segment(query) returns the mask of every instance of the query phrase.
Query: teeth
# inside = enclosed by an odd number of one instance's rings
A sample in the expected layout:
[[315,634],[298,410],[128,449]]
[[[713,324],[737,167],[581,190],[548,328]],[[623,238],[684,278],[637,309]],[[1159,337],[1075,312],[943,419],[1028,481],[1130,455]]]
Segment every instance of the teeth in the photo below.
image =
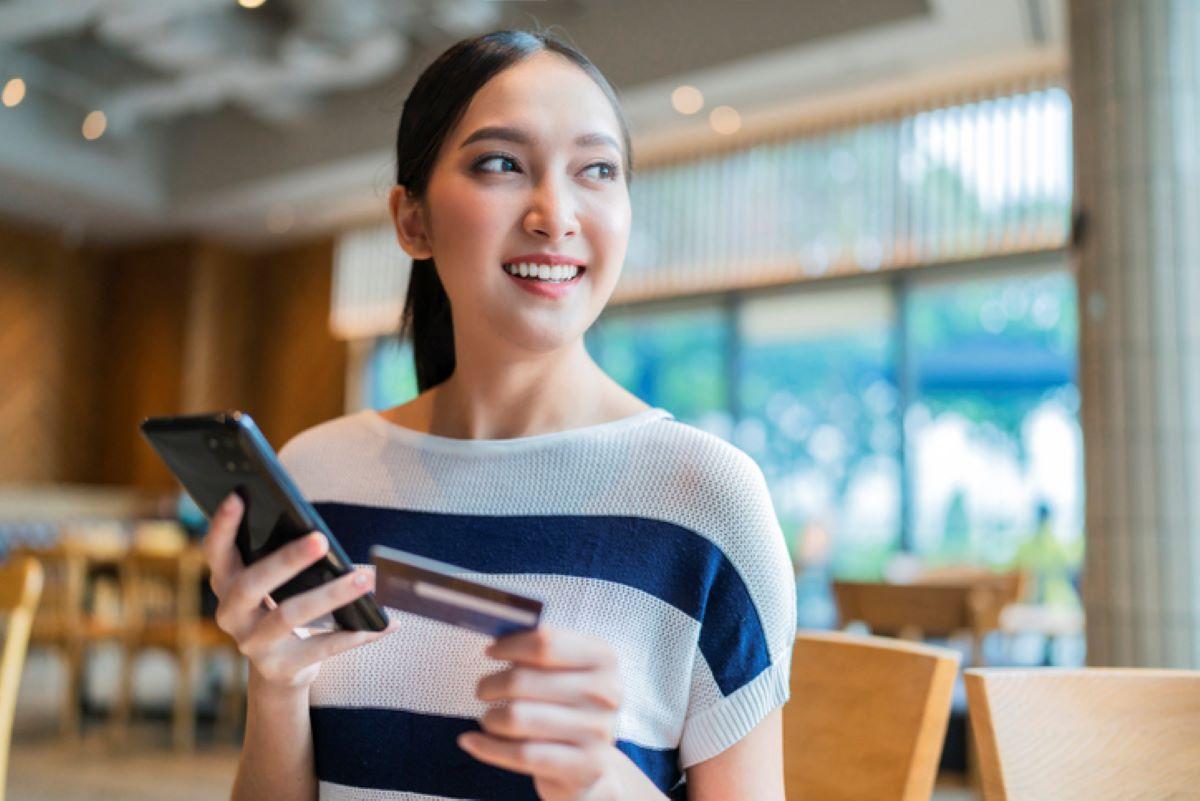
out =
[[502,266],[511,275],[552,282],[561,282],[573,280],[578,274],[580,268],[575,265],[551,265],[528,263],[509,263]]

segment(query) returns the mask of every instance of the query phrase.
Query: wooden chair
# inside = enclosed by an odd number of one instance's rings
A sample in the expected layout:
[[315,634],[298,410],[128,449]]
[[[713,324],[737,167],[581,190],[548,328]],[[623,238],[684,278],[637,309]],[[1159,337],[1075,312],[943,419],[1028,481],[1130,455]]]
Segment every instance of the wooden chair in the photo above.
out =
[[211,620],[201,615],[200,602],[202,585],[207,575],[206,563],[198,547],[185,547],[177,553],[132,550],[122,567],[122,582],[127,613],[127,629],[123,644],[124,656],[115,718],[116,739],[123,741],[126,737],[133,704],[133,681],[138,654],[147,649],[159,649],[173,657],[178,668],[172,717],[172,738],[175,749],[185,751],[193,749],[195,736],[194,679],[202,658],[212,651],[222,652],[232,663],[232,678],[224,694],[219,722],[231,729],[240,713],[243,697],[240,679],[242,659],[235,642]]
[[792,660],[791,699],[783,709],[786,787],[788,801],[928,801],[932,793],[949,716],[951,697],[960,658],[956,651],[892,639],[827,632],[804,632],[797,636]]
[[1132,801],[1136,799],[1187,799],[1200,797],[1200,671],[1133,669],[996,669],[966,670],[966,684],[971,722],[976,744],[985,801]]
[[21,676],[35,612],[43,586],[43,569],[36,560],[28,557],[19,557],[0,567],[0,631],[4,632],[0,651],[0,801],[4,799],[13,722]]
[[1019,599],[1024,577],[1019,573],[996,574],[985,573],[969,577],[932,575],[911,584],[833,581],[833,590],[838,608],[841,628],[855,621],[864,623],[874,634],[918,640],[930,637],[948,637],[961,632],[969,632],[972,644],[971,663],[977,665],[982,664],[984,636],[1000,627],[1000,617],[1003,607]]
[[115,564],[120,558],[107,552],[95,553],[82,542],[65,539],[51,548],[34,550],[18,549],[14,554],[37,559],[43,568],[45,589],[32,626],[30,647],[48,649],[60,656],[64,664],[66,680],[60,711],[60,731],[65,738],[74,739],[80,734],[80,705],[82,696],[85,661],[89,649],[96,644],[107,641],[118,642],[122,635],[123,625],[120,619],[97,615],[88,607],[89,573],[100,564]]

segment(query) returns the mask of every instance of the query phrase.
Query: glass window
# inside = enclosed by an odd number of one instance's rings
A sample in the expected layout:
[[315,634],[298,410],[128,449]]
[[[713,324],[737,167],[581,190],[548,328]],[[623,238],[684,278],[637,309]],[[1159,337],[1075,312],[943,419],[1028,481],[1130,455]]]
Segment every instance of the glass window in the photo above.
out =
[[[1078,421],[1076,288],[1072,276],[1062,269],[1048,272],[1000,275],[955,281],[921,282],[906,295],[906,310],[914,396],[905,416],[911,496],[911,528],[916,552],[941,561],[973,561],[1000,565],[1045,557],[1077,567],[1082,554],[1082,439]],[[1076,602],[1066,573],[1044,586],[1035,579],[1032,600]],[[1025,564],[1036,575],[1039,565]]]
[[[823,586],[831,572],[844,577],[879,578],[886,560],[900,546],[900,444],[898,394],[894,372],[894,306],[889,286],[878,284],[866,287],[803,290],[773,297],[747,300],[740,309],[739,418],[732,440],[756,459],[766,474],[784,531],[801,571],[800,615],[805,625],[832,624],[832,609]],[[813,579],[812,598],[804,597],[808,580]]]
[[602,368],[624,387],[649,404],[667,409],[678,419],[727,437],[731,429],[727,361],[730,333],[727,310],[717,304],[690,308],[676,305],[670,308],[646,308],[606,312],[588,334],[589,350]]
[[364,388],[363,397],[368,407],[374,409],[386,409],[408,401],[417,395],[417,385],[411,344],[407,342],[401,343],[396,336],[376,339],[364,370]]

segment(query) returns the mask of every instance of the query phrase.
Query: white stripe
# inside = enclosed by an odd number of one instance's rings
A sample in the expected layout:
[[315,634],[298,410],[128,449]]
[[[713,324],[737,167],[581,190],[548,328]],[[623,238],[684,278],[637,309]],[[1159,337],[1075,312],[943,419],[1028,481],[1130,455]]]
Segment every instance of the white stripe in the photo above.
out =
[[319,801],[469,801],[469,799],[458,799],[447,796],[435,796],[402,791],[381,790],[377,789],[352,787],[322,780],[319,784]]

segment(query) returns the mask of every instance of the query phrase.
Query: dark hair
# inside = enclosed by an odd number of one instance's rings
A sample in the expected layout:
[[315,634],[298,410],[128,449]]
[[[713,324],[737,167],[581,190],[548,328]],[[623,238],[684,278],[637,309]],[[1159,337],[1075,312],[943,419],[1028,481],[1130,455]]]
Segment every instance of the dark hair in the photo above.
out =
[[[581,52],[549,34],[512,30],[502,30],[460,41],[449,48],[421,73],[404,104],[396,141],[397,168],[396,183],[404,186],[414,200],[424,197],[429,178],[444,139],[460,119],[477,91],[495,75],[539,52],[547,51],[559,54],[581,68],[607,95],[619,120],[624,146],[624,174],[627,184],[631,173],[631,146],[628,128],[615,91],[597,67]],[[450,377],[456,362],[449,300],[432,259],[420,259],[413,262],[400,330],[400,338],[412,337],[418,390],[423,392]]]

